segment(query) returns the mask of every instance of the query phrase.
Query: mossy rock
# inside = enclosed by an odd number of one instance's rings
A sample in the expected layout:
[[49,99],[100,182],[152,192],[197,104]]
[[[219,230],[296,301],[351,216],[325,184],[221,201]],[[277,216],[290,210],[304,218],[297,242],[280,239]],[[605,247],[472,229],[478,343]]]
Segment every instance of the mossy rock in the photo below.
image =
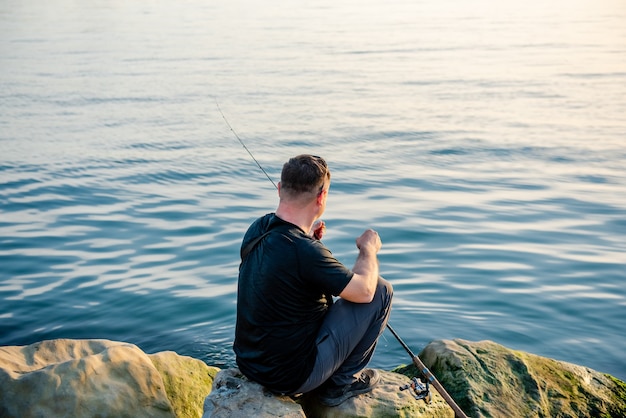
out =
[[[626,384],[618,379],[584,367],[510,349],[490,341],[472,342],[458,339],[433,341],[419,354],[421,359],[466,413],[473,417],[590,417],[626,417]],[[411,376],[418,372],[412,366],[399,368],[394,371]]]
[[220,368],[208,366],[200,360],[180,355],[171,351],[164,351],[148,356],[162,377],[165,386],[165,390],[177,418],[198,418],[202,416],[204,399],[211,391],[214,379]]

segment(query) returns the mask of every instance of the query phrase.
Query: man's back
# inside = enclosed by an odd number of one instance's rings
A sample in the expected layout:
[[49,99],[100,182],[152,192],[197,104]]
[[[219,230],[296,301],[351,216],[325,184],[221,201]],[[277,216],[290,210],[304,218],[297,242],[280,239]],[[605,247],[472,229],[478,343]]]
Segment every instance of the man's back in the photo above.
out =
[[[316,356],[316,335],[330,303],[325,295],[338,295],[352,278],[352,272],[336,260],[322,243],[309,236],[297,226],[282,220],[273,214],[268,214],[253,223],[244,237],[238,287],[236,338],[234,347],[240,369],[245,375],[277,392],[289,393],[299,387],[310,373]],[[251,248],[246,247],[269,230],[266,235]],[[242,254],[247,249],[249,254]]]

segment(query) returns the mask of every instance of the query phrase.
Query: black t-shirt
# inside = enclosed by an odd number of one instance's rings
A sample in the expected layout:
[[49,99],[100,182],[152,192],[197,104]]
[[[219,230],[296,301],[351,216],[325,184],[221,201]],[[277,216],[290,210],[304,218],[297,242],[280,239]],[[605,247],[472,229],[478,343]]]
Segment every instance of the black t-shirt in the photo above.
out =
[[[298,389],[311,372],[317,354],[315,340],[330,302],[325,295],[339,295],[351,279],[354,273],[334,258],[329,250],[319,241],[309,236],[300,228],[279,218],[274,214],[267,214],[254,222],[245,234],[242,245],[243,258],[239,271],[237,302],[237,318],[234,347],[238,366],[244,375],[276,392],[290,393]],[[246,256],[243,252],[247,245],[268,231],[271,232],[263,237]]]

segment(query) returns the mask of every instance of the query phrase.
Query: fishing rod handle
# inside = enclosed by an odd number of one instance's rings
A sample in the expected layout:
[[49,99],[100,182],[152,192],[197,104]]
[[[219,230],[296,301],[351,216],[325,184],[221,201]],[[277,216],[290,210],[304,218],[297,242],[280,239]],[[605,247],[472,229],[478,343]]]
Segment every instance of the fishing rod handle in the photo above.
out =
[[468,418],[467,416],[436,378],[424,364],[418,356],[414,355],[412,359],[416,367],[422,372],[424,376],[436,389],[439,393],[453,410],[456,418]]

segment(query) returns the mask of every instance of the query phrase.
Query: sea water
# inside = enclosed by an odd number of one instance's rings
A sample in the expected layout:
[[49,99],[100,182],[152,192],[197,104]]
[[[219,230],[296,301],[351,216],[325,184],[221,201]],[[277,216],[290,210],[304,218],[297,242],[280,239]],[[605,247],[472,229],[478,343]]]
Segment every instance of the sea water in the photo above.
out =
[[[538,1],[435,0],[205,1],[5,0],[0,3],[0,345],[20,345],[53,338],[103,338],[132,342],[148,352],[173,350],[224,368],[235,363],[232,351],[240,241],[250,222],[277,207],[277,192],[229,128],[216,105],[274,182],[279,180],[281,165],[291,156],[304,152],[325,156],[332,171],[324,241],[338,259],[351,267],[356,257],[355,238],[366,228],[376,228],[382,239],[380,271],[396,288],[391,324],[415,353],[434,339],[492,340],[505,346],[591,367],[626,380],[626,116],[626,4],[620,0]],[[390,333],[384,332],[371,365],[387,369],[411,361]]]

